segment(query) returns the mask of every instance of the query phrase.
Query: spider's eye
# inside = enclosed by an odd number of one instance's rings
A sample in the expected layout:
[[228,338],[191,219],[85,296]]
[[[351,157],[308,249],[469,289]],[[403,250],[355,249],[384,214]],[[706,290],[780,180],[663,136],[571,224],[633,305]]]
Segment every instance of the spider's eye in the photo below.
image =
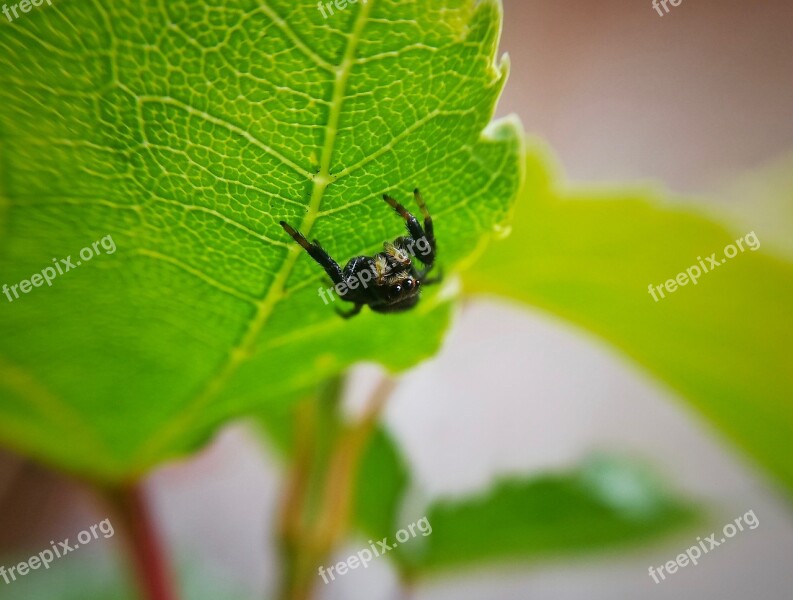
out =
[[401,293],[402,289],[402,285],[396,285],[391,288],[391,295],[395,297],[396,296],[397,296]]
[[411,291],[413,289],[414,285],[414,281],[411,279],[407,279],[405,282],[405,287],[407,291]]

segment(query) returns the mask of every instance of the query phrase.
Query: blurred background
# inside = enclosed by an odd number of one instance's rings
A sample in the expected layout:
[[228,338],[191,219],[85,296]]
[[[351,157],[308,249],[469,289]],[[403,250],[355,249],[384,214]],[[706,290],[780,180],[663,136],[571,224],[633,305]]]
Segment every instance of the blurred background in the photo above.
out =
[[[415,598],[574,599],[669,598],[789,600],[792,587],[793,523],[789,504],[774,484],[674,396],[602,342],[551,316],[483,301],[464,305],[440,355],[404,377],[386,411],[386,420],[427,493],[434,497],[478,490],[500,475],[571,468],[595,452],[634,457],[654,467],[676,492],[710,509],[708,523],[639,549],[548,561],[528,567],[485,569],[436,580],[415,590]],[[660,18],[648,0],[553,1],[506,0],[502,50],[511,55],[511,74],[497,115],[518,114],[527,132],[548,141],[571,182],[661,182],[676,196],[722,214],[737,234],[754,229],[765,231],[778,251],[789,252],[789,224],[764,199],[741,194],[741,180],[755,173],[782,173],[793,152],[793,5],[785,0],[755,2],[687,0]],[[248,424],[230,426],[194,460],[165,467],[152,477],[155,503],[168,543],[187,570],[200,568],[206,581],[230,582],[242,598],[262,598],[278,577],[271,530],[283,473],[275,455]],[[107,516],[87,490],[5,452],[0,455],[0,556],[17,555],[21,547],[37,550]],[[648,577],[648,567],[665,563],[703,536],[751,510],[758,516],[760,527],[740,534],[705,557],[697,567],[683,569],[659,585]],[[395,598],[395,579],[385,560],[323,589],[323,599]],[[117,538],[87,548],[68,560],[84,563],[96,579],[112,564]],[[356,411],[377,376],[376,368],[361,367],[351,384],[350,411]],[[54,569],[39,576],[50,584],[62,575]],[[339,552],[340,559],[364,546],[361,542]]]

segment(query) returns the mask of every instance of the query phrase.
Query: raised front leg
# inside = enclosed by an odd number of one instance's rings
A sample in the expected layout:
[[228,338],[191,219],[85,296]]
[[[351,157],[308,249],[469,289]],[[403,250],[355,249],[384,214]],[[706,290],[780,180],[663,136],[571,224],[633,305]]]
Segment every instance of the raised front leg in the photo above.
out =
[[384,200],[399,214],[404,218],[410,234],[409,238],[399,238],[395,244],[404,249],[417,258],[426,266],[425,272],[430,270],[434,265],[436,253],[436,246],[433,223],[419,190],[415,188],[414,195],[424,217],[424,229],[419,223],[415,216],[393,198],[387,195],[382,196]]
[[334,261],[320,245],[315,239],[313,244],[308,242],[306,238],[298,231],[293,228],[284,221],[279,221],[282,227],[316,262],[321,265],[335,285],[344,281],[342,270],[339,265]]

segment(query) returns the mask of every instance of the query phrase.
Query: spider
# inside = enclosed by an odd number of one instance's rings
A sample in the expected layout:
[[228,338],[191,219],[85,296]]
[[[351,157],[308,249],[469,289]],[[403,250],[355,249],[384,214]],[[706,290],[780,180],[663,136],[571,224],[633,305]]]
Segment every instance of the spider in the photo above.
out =
[[[344,319],[358,315],[364,305],[368,305],[374,312],[387,313],[405,311],[415,306],[418,302],[421,285],[436,283],[441,278],[423,279],[434,266],[436,251],[433,223],[419,190],[415,188],[414,197],[424,217],[423,229],[415,216],[393,198],[386,194],[382,198],[405,220],[409,236],[400,237],[391,242],[384,242],[384,251],[371,256],[356,256],[349,260],[343,270],[335,260],[329,256],[316,239],[311,243],[299,232],[282,220],[279,224],[328,274],[343,300],[354,303],[354,308],[348,311],[337,311]],[[421,270],[417,270],[410,257],[416,257],[425,267]]]

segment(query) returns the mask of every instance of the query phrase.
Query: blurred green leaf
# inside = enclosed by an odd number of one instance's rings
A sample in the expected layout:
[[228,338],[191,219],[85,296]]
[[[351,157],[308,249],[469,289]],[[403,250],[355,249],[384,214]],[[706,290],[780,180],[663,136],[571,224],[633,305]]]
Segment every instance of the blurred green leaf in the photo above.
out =
[[694,522],[697,515],[695,510],[665,494],[659,484],[643,470],[628,463],[601,458],[569,474],[549,474],[526,480],[501,481],[479,497],[440,501],[430,506],[426,514],[433,531],[427,535],[420,535],[399,546],[393,554],[403,571],[410,577],[424,575],[440,570],[499,562],[511,562],[543,558],[553,555],[575,553],[645,541]]
[[0,283],[14,284],[110,234],[117,248],[12,302],[0,301],[0,440],[26,454],[95,479],[113,481],[137,477],[163,459],[191,451],[222,422],[268,403],[289,404],[316,385],[361,360],[377,361],[393,371],[407,368],[435,352],[449,320],[449,303],[430,293],[416,310],[400,315],[365,314],[345,322],[316,296],[325,275],[277,225],[282,218],[321,242],[338,261],[375,250],[404,230],[402,222],[379,198],[386,191],[410,205],[412,188],[421,187],[436,223],[442,268],[449,274],[507,218],[521,178],[521,135],[514,121],[488,126],[506,77],[507,63],[495,60],[502,15],[497,1],[444,0],[357,3],[325,20],[312,0],[231,1],[218,6],[184,1],[150,2],[96,0],[43,6],[0,30]]
[[716,270],[702,275],[697,284],[681,287],[656,303],[648,292],[648,285],[660,285],[714,252],[721,257],[724,247],[752,230],[730,232],[713,221],[680,207],[664,205],[657,194],[644,190],[593,191],[563,188],[543,148],[529,151],[527,180],[518,202],[511,237],[490,247],[474,268],[465,275],[468,292],[494,294],[534,305],[571,321],[611,343],[660,380],[669,385],[731,439],[781,480],[789,489],[793,488],[793,339],[793,265],[762,251],[763,230],[755,229],[761,249],[739,253]]

